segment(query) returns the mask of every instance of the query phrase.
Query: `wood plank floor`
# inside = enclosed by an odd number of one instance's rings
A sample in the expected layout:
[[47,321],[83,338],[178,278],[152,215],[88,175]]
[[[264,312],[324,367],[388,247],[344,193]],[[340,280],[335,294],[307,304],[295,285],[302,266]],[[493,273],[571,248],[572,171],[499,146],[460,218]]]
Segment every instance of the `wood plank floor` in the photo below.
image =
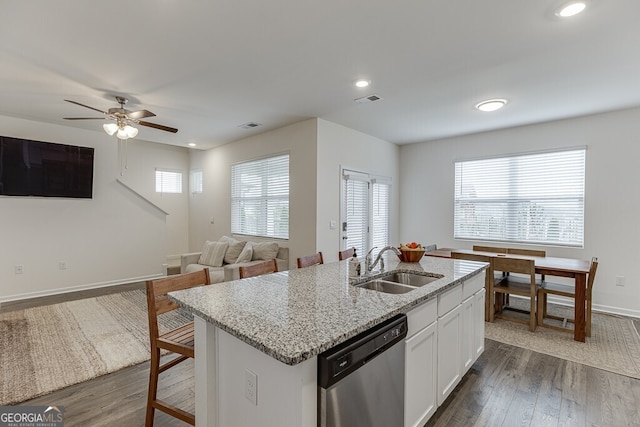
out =
[[[432,417],[427,426],[467,427],[472,426],[590,426],[640,426],[640,380],[630,378],[486,339],[486,350],[445,403]],[[45,405],[61,405],[65,407],[65,427],[82,426],[142,426],[144,422],[148,377],[148,362],[138,365],[37,398],[22,404]],[[190,411],[194,410],[193,361],[188,361],[161,375],[160,396]],[[156,416],[156,426],[185,426],[181,422],[158,412]]]

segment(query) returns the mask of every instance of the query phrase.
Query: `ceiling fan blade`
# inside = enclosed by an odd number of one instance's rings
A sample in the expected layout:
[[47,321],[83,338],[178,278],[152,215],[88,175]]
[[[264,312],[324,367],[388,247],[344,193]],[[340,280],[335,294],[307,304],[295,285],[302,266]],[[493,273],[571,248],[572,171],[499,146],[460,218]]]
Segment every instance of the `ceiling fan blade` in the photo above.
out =
[[105,117],[74,117],[70,118],[66,117],[62,119],[69,120],[104,120],[107,118]]
[[140,110],[136,111],[128,112],[126,115],[128,118],[136,120],[139,119],[156,116],[155,114],[147,110]]
[[170,127],[152,123],[144,121],[137,121],[137,123],[141,125],[169,132],[176,133],[178,132],[178,129]]
[[75,101],[65,99],[65,101],[70,103],[78,105],[101,113],[107,115],[108,113],[104,111],[98,109]]

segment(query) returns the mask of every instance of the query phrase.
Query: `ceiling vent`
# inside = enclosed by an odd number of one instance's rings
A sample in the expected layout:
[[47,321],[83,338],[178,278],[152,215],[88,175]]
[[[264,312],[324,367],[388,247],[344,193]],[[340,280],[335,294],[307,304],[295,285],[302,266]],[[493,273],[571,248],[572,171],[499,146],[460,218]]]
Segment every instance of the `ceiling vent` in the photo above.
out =
[[382,99],[382,98],[375,94],[373,94],[371,95],[355,99],[355,102],[360,104],[364,104],[374,102],[379,100]]
[[254,122],[249,122],[239,126],[240,128],[245,129],[252,129],[257,127],[261,125],[261,124]]

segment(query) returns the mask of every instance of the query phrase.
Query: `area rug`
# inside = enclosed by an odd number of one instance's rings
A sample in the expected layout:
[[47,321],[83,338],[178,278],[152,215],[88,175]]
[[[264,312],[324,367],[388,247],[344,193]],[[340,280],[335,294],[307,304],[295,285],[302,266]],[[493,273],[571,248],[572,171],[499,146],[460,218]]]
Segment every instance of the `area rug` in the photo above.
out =
[[[593,312],[592,317],[592,337],[587,337],[585,343],[573,341],[573,332],[565,332],[538,326],[535,332],[530,332],[528,326],[508,320],[498,319],[493,323],[485,322],[485,337],[489,339],[538,352],[612,372],[631,377],[640,379],[640,337],[631,319],[614,315],[602,314]],[[548,311],[552,314],[564,317],[573,317],[573,308],[550,304]],[[523,309],[525,304],[512,297],[512,305],[520,305]]]
[[[148,360],[150,356],[145,290],[133,290],[124,292],[0,314],[0,364],[2,371],[0,378],[0,405],[11,405]],[[188,316],[178,311],[173,311],[164,316],[161,322],[161,329],[176,327],[188,321]]]

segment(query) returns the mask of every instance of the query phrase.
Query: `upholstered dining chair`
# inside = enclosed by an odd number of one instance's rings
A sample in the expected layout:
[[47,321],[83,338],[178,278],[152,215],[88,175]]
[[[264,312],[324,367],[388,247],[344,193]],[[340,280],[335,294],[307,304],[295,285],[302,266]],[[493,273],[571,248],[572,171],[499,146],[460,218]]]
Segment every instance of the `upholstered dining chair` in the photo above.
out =
[[[158,321],[159,316],[180,307],[166,296],[168,292],[181,290],[210,284],[209,269],[204,269],[195,272],[146,281],[148,315],[151,350],[150,374],[145,427],[151,427],[154,423],[154,417],[156,408],[188,424],[195,425],[195,415],[157,398],[157,393],[159,374],[190,358],[194,358],[194,322],[190,322],[166,332],[160,332]],[[179,355],[162,365],[160,358],[162,349]]]
[[[573,299],[575,305],[575,288],[574,284],[562,284],[543,281],[541,286],[538,290],[538,310],[537,317],[538,325],[559,330],[571,331],[571,329],[554,325],[544,323],[544,318],[549,318],[563,321],[564,325],[567,321],[575,323],[575,319],[565,318],[558,316],[548,314],[547,309],[547,296],[550,294]],[[591,336],[592,302],[592,291],[598,264],[598,257],[593,257],[591,261],[587,281],[587,287],[585,296],[586,306],[585,319],[586,323],[585,330],[586,336]]]
[[278,268],[277,263],[275,259],[271,259],[263,262],[251,265],[239,267],[239,275],[240,279],[262,275],[271,273],[278,272]]
[[[529,298],[530,304],[530,310],[525,312],[529,314],[529,327],[530,331],[534,332],[536,328],[536,300],[537,290],[539,286],[535,276],[535,263],[533,259],[525,259],[496,256],[491,258],[492,268],[496,271],[507,273],[504,277],[496,277],[492,288],[489,293],[491,297],[495,293],[495,315],[493,309],[490,308],[490,322],[495,317],[527,324],[527,322],[512,316],[504,316],[504,307],[503,297],[506,295],[516,295]],[[524,275],[524,277],[519,277],[508,273],[514,273]],[[509,307],[507,308],[517,311],[521,311]]]
[[353,248],[342,250],[338,252],[338,256],[340,261],[345,260],[350,258],[354,255],[356,251],[355,247],[354,246]]
[[318,253],[297,258],[297,267],[300,268],[312,266],[320,264],[323,264],[323,257],[322,252],[316,252]]

